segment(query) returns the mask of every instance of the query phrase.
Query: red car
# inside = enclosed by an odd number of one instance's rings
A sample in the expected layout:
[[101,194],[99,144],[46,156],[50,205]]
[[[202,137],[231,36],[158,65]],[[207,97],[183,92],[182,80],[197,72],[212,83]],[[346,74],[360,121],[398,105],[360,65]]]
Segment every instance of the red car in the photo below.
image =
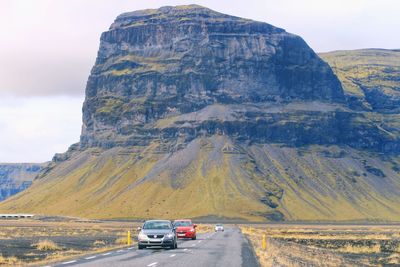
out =
[[174,221],[174,225],[176,229],[177,237],[180,238],[190,238],[193,240],[197,239],[196,238],[196,229],[197,225],[192,223],[193,222],[189,219],[180,219]]

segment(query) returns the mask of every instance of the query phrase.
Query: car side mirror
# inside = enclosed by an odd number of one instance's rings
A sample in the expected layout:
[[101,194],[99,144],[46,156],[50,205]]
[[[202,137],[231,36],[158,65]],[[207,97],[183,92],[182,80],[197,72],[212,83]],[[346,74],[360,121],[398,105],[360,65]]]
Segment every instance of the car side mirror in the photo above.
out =
[[195,224],[194,223],[193,228],[196,228],[197,226],[197,224]]
[[137,227],[137,231],[141,231],[142,228],[141,227]]

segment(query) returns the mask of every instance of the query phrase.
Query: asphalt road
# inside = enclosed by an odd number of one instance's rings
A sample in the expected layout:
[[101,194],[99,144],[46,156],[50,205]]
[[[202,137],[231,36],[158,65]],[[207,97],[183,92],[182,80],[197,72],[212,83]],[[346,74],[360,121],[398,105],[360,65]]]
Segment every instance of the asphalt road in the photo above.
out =
[[174,267],[185,266],[196,267],[213,266],[217,267],[227,266],[232,267],[236,266],[251,267],[259,266],[250,245],[238,228],[226,228],[224,232],[198,234],[197,240],[178,240],[178,249],[172,250],[151,248],[151,249],[138,250],[134,247],[88,256],[68,261],[58,263],[51,266],[85,266],[89,267],[116,266],[137,266],[152,267],[169,266]]

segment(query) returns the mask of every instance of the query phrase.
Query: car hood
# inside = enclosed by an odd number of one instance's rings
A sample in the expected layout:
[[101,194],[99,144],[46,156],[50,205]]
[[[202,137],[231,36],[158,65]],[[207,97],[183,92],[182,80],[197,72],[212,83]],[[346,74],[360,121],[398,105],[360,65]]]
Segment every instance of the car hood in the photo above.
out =
[[143,229],[141,232],[144,234],[148,235],[161,234],[165,235],[170,233],[173,231],[169,229]]
[[188,231],[194,228],[190,226],[179,226],[178,228],[177,226],[177,231]]

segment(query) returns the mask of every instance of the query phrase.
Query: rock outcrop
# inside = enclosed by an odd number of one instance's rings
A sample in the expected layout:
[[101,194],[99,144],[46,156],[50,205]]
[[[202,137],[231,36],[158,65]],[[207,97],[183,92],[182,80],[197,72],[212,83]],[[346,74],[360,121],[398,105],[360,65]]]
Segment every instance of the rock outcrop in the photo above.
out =
[[41,170],[44,166],[44,164],[0,164],[0,201],[1,201],[19,192],[24,190],[30,186],[32,182],[35,177]]
[[[260,119],[270,120],[269,116],[263,113],[265,103],[275,103],[282,105],[296,101],[321,101],[329,103],[339,102],[345,98],[340,83],[327,64],[320,59],[301,38],[265,23],[229,16],[198,6],[184,6],[182,7],[164,7],[157,10],[137,11],[120,15],[107,32],[102,34],[100,47],[96,63],[89,78],[83,112],[84,126],[81,141],[81,147],[101,146],[108,147],[124,144],[132,145],[141,142],[147,142],[163,136],[175,135],[181,126],[164,131],[150,125],[158,120],[201,110],[214,104],[231,105],[255,104],[261,107],[252,114],[242,114],[240,120],[230,120],[237,125],[227,125],[236,135],[248,127],[241,120],[254,122],[254,115],[259,115]],[[214,124],[214,128],[227,127],[210,118],[203,119]],[[201,132],[198,128],[208,128],[208,125],[191,127],[190,131]],[[243,129],[237,128],[242,123]],[[250,131],[247,135],[254,135]]]

